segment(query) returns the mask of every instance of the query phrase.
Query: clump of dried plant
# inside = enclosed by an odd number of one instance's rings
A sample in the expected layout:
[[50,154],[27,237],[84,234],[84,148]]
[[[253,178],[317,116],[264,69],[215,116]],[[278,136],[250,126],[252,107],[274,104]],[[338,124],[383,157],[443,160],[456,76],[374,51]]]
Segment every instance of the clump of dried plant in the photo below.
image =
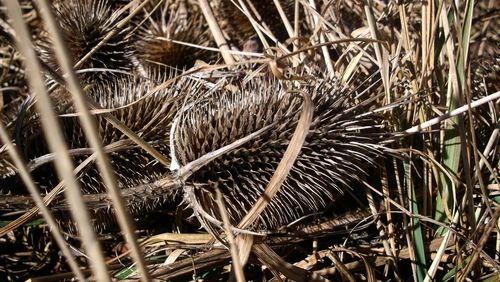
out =
[[99,281],[164,279],[296,281],[498,281],[500,267],[499,174],[500,87],[499,14],[494,1],[366,1],[148,0],[52,0],[3,0],[0,6],[0,213],[1,279],[47,281],[95,279]]

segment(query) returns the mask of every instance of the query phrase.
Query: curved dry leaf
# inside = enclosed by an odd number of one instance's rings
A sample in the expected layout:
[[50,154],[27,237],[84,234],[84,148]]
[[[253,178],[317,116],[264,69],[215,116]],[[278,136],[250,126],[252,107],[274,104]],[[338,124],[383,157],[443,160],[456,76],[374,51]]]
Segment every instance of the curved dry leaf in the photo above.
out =
[[311,123],[313,114],[313,106],[311,98],[307,93],[301,92],[303,99],[302,111],[297,126],[283,157],[263,193],[247,214],[241,221],[237,227],[244,229],[252,225],[258,218],[262,212],[279,190],[291,169],[295,161],[301,150],[302,146],[309,131],[309,127]]
[[166,266],[171,264],[175,262],[186,250],[184,249],[176,249],[169,255],[163,264],[164,265]]
[[350,78],[359,65],[359,62],[363,56],[363,52],[359,52],[349,63],[344,72],[341,79],[342,83],[346,83]]

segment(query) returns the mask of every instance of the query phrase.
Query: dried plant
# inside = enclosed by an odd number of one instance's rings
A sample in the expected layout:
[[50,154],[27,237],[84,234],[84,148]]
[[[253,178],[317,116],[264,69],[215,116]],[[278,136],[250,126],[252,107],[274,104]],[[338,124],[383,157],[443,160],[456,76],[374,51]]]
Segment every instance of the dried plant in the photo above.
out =
[[450,281],[497,281],[499,273],[499,144],[500,114],[498,29],[500,22],[496,1],[332,1],[170,0],[46,1],[4,0],[0,6],[0,247],[6,250],[1,260],[0,278],[15,280],[41,277],[47,281],[76,278],[145,280],[156,279],[244,280],[351,281]]

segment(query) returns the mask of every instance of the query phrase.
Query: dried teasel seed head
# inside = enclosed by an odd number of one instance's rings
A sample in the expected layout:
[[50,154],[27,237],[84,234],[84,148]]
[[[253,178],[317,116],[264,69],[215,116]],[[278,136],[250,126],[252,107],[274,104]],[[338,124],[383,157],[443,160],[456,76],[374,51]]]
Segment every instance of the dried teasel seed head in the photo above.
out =
[[[111,81],[106,85],[98,85],[88,94],[104,109],[114,109],[111,114],[165,156],[169,156],[170,126],[175,115],[181,106],[184,94],[199,87],[197,83],[189,79],[180,79],[173,85],[153,91],[158,85],[172,77],[159,73],[151,73],[147,78],[137,77],[123,78]],[[168,168],[161,164],[137,145],[130,142],[121,150],[110,154],[110,158],[121,187],[130,187],[151,182],[167,172]],[[128,140],[127,136],[116,128],[101,115],[97,115],[98,132],[104,145]],[[88,147],[83,131],[75,117],[64,121],[65,126],[68,137],[68,142],[71,148],[83,148]],[[96,183],[86,188],[87,192],[105,192],[104,188],[96,178],[98,173],[94,175],[87,172],[82,179],[82,183]]]
[[[221,189],[232,224],[237,225],[260,197],[282,158],[295,129],[302,104],[301,99],[289,93],[283,82],[261,78],[240,86],[235,92],[223,89],[199,99],[196,103],[181,114],[175,123],[175,158],[183,165],[276,122],[265,134],[218,158],[194,173],[188,181],[196,188],[186,198],[192,207],[200,208],[213,217],[220,220],[221,216],[215,200],[215,188]],[[373,103],[361,102],[342,90],[335,82],[318,80],[316,86],[306,86],[300,89],[307,95],[311,95],[314,107],[314,115],[307,138],[293,167],[275,198],[268,205],[253,228],[258,229],[266,228],[273,229],[291,222],[303,216],[320,211],[351,189],[367,175],[366,170],[375,166],[376,159],[384,150],[382,144],[386,135],[380,121],[373,115],[367,113]]]
[[[98,84],[88,89],[87,94],[102,108],[110,110],[115,117],[159,152],[168,157],[170,153],[170,126],[175,115],[179,110],[184,100],[184,95],[200,87],[199,83],[187,78],[178,79],[175,84],[155,89],[160,84],[172,78],[173,73],[168,74],[157,72],[150,72],[147,78],[137,76],[129,77],[122,77],[109,81],[106,85]],[[126,135],[116,128],[101,114],[96,114],[98,131],[104,146],[113,145],[108,153],[108,157],[110,161],[120,188],[124,189],[149,184],[165,176],[169,171],[168,165],[161,164],[153,157],[130,140]],[[59,114],[64,115],[60,119],[68,146],[72,153],[75,165],[80,163],[88,157],[91,151],[87,150],[90,146],[87,141],[77,117],[69,115],[75,113],[72,105]],[[145,197],[141,195],[129,198],[128,207],[133,216],[141,215],[162,205],[168,200],[174,198],[174,194],[170,195],[158,195],[154,193]],[[28,156],[27,161],[32,162],[38,157],[43,157],[50,153],[44,140],[39,123],[36,118],[32,124],[27,124],[25,130],[29,133],[37,132],[39,134],[28,139],[21,138],[18,142],[28,142],[22,146],[32,150]],[[106,189],[95,164],[89,164],[77,176],[84,194],[105,193]],[[50,162],[32,171],[32,175],[41,188],[52,188],[59,182]],[[101,231],[114,226],[113,210],[105,207],[90,207],[93,212],[96,230]],[[74,227],[66,208],[55,208],[64,211],[59,212],[59,220],[64,229],[72,232]],[[0,187],[3,187],[2,183],[15,183],[12,179],[0,180]],[[18,190],[23,190],[23,183],[18,179],[17,184]],[[61,203],[54,203],[52,207],[56,207]],[[60,87],[57,92],[64,92]],[[83,153],[77,154],[80,149]],[[65,94],[59,93],[59,97]]]
[[[148,73],[148,79],[140,77],[123,78],[113,81],[107,85],[99,85],[88,94],[103,108],[114,109],[113,115],[150,145],[165,156],[170,156],[170,130],[174,117],[181,107],[186,94],[201,87],[199,83],[188,78],[178,79],[175,84],[153,91],[154,88],[173,77],[158,72]],[[131,143],[107,155],[112,165],[120,188],[130,188],[150,184],[168,174],[169,167],[160,163],[137,145]],[[158,194],[152,189],[150,195],[139,195],[135,197],[128,197],[127,206],[132,216],[143,216],[175,198],[176,190],[168,194]],[[102,193],[106,191],[96,166],[92,165],[80,175],[80,183],[85,193]],[[127,141],[126,135],[114,127],[104,117],[97,115],[97,119],[99,134],[104,145]],[[116,226],[113,209],[100,207],[92,210],[93,225],[96,230],[101,232]],[[83,148],[88,147],[84,134],[75,117],[64,122],[71,148]],[[75,232],[73,223],[68,220],[61,220],[61,225]],[[83,161],[79,157],[76,162]]]
[[[107,0],[69,0],[67,1],[55,1],[53,8],[62,33],[68,45],[71,58],[77,63],[81,59],[97,45],[109,32],[113,30],[121,18],[118,10],[114,10]],[[128,34],[130,28],[126,26],[120,30],[102,46],[85,62],[78,68],[79,70],[88,69],[88,72],[82,73],[78,76],[86,82],[90,81],[95,82],[97,78],[106,78],[113,74],[112,70],[129,71],[133,69],[132,57],[133,53],[132,43]],[[60,69],[59,68],[50,37],[47,33],[43,40],[37,41],[37,45],[41,58],[50,66],[56,70]]]

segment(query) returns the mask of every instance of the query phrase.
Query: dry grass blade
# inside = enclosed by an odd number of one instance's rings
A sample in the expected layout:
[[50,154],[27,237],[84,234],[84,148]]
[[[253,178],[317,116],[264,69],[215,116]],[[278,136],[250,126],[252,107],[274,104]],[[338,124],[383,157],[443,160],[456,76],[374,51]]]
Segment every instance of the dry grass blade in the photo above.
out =
[[357,42],[386,44],[386,42],[374,39],[368,38],[345,38],[347,39],[342,39],[329,41],[311,46],[302,48],[293,52],[284,55],[277,58],[277,62],[281,62],[287,58],[292,57],[298,54],[312,50],[320,47],[338,44],[343,43]]
[[[374,267],[378,267],[386,265],[386,260],[385,256],[365,257],[361,255],[361,261],[352,262],[345,264],[346,269],[352,272],[363,268],[370,267],[370,269]],[[397,255],[399,259],[411,259],[411,252],[410,248],[405,248],[398,250]],[[427,247],[430,250],[437,249],[442,243],[444,238],[438,238],[429,243]],[[323,275],[330,275],[334,274],[338,271],[335,267],[318,270],[316,274]],[[334,248],[328,252],[346,252],[350,253],[354,255],[360,255],[352,250],[343,248]],[[446,249],[451,246],[453,242],[451,239],[445,246]],[[381,251],[378,249],[377,253]],[[432,256],[435,257],[434,253]],[[372,273],[373,275],[373,268]],[[446,259],[443,260],[446,261]]]
[[75,259],[58,227],[56,221],[45,204],[30,174],[27,169],[25,164],[15,147],[10,141],[9,137],[3,125],[0,122],[0,140],[6,145],[13,160],[23,180],[31,194],[31,195],[51,229],[53,235],[63,254],[67,260],[76,278],[81,281],[85,280],[83,275]]
[[279,0],[273,0],[273,2],[278,11],[278,12],[283,23],[284,24],[287,31],[289,37],[291,38],[295,37],[294,34],[294,30],[291,25],[285,13]]
[[390,245],[387,239],[387,234],[386,229],[380,218],[378,218],[378,212],[375,203],[374,199],[373,194],[369,188],[365,187],[366,194],[368,201],[369,206],[376,221],[376,226],[383,241],[384,250],[390,264],[394,269],[394,275],[399,282],[401,279],[399,275],[397,266],[394,254],[391,250]]
[[266,264],[279,271],[289,279],[293,281],[299,281],[304,282],[308,281],[315,282],[324,282],[331,281],[313,272],[310,272],[301,268],[295,266],[287,262],[273,251],[270,247],[264,244],[253,244],[252,250],[257,256],[261,260]]
[[330,250],[333,252],[344,252],[349,253],[353,255],[358,256],[362,260],[364,265],[366,269],[367,275],[367,281],[376,281],[373,269],[372,267],[363,256],[356,252],[348,249],[342,248],[337,248]]
[[16,1],[4,1],[9,16],[13,22],[13,26],[16,32],[19,50],[24,57],[29,76],[29,80],[32,90],[36,92],[38,99],[36,106],[42,117],[42,126],[51,150],[57,153],[56,169],[61,179],[65,181],[67,189],[65,190],[66,196],[72,207],[72,214],[79,227],[84,245],[91,259],[91,263],[97,277],[101,281],[110,281],[100,245],[93,230],[88,224],[90,219],[85,206],[81,198],[81,190],[76,180],[73,175],[72,162],[67,152],[67,147],[65,143],[47,92],[38,59],[31,45],[30,35],[22,15],[21,8]]
[[276,170],[263,193],[247,214],[238,225],[238,227],[244,229],[252,225],[279,190],[293,165],[299,153],[307,135],[309,127],[311,123],[313,114],[313,107],[311,98],[308,93],[300,92],[303,98],[302,111],[297,126],[283,157]]
[[[117,24],[96,46],[75,64],[74,68],[77,69],[84,63],[108,41],[128,23],[139,11],[141,11],[144,6],[147,5],[150,0],[144,0],[141,4],[136,7],[131,13]],[[141,2],[138,0],[133,0],[120,11],[125,11],[128,7],[132,7],[134,4]]]
[[[0,0],[0,250],[0,280],[54,281],[63,279],[128,280],[148,280],[148,270],[154,280],[317,281],[339,280],[392,281],[496,281],[499,269],[499,138],[500,96],[498,48],[499,11],[493,1],[432,1],[194,0],[33,0]],[[305,91],[303,99],[289,90]],[[51,112],[46,91],[53,103]]]
[[[470,272],[474,267],[485,245],[489,238],[490,234],[494,229],[498,228],[497,224],[500,213],[500,209],[497,209],[494,214],[490,219],[489,223],[487,224],[483,233],[479,240],[478,245],[475,249],[470,260],[465,267],[458,277],[458,281],[462,282],[466,280],[466,278]],[[498,261],[495,265],[495,267],[498,271],[499,268]]]
[[[443,256],[445,251],[448,246],[454,235],[453,232],[447,231],[447,232],[442,241],[437,252],[433,261],[427,272],[425,277],[424,282],[429,282],[433,280],[436,272]],[[459,219],[459,212],[456,212],[450,227],[457,224]]]
[[[392,100],[390,92],[389,71],[389,65],[388,61],[387,52],[381,48],[379,44],[374,43],[373,45],[374,47],[376,56],[383,82],[386,95],[387,103],[392,103]],[[377,28],[375,19],[373,13],[373,0],[365,0],[364,7],[368,22],[371,34],[373,39],[378,40],[379,37],[377,33]]]
[[224,60],[228,65],[234,64],[235,60],[229,52],[229,46],[223,35],[221,30],[213,13],[209,3],[207,0],[198,0],[199,4],[202,10],[206,20],[208,23],[213,36],[220,50]]
[[500,91],[494,93],[470,103],[470,105],[465,105],[457,108],[438,117],[429,120],[418,125],[412,127],[402,132],[405,134],[412,134],[420,132],[423,129],[430,127],[448,119],[457,116],[466,112],[470,109],[475,108],[479,106],[495,100],[500,99]]
[[243,263],[238,255],[239,251],[238,246],[236,243],[234,235],[231,229],[231,225],[229,217],[227,214],[222,195],[221,191],[218,188],[216,191],[216,201],[219,207],[222,217],[225,229],[225,233],[228,241],[233,264],[233,270],[235,274],[236,280],[238,282],[242,282],[246,281],[243,270],[244,261]]
[[[13,230],[18,228],[32,219],[37,216],[40,210],[40,209],[37,205],[29,210],[20,217],[1,228],[0,229],[0,237],[2,237],[9,232]],[[44,205],[48,206],[63,190],[64,186],[64,182],[62,181],[47,194],[44,196],[43,201]],[[74,171],[74,175],[80,171],[91,162],[95,161],[96,155],[94,154],[89,157],[77,167],[76,167]]]
[[[260,25],[249,10],[249,7],[245,4],[243,0],[238,0],[239,5],[236,4],[236,1],[232,0],[232,2],[236,8],[240,10],[248,19],[254,30],[257,34],[259,39],[263,45],[265,49],[269,49],[271,47],[267,41],[267,40],[263,33],[264,32],[271,38],[276,42],[275,37],[266,25],[264,28],[261,24]],[[245,1],[252,10],[256,17],[261,18],[251,1]]]
[[63,70],[66,74],[66,79],[77,110],[80,114],[80,120],[87,138],[95,151],[97,160],[97,164],[105,185],[112,200],[113,204],[119,224],[132,251],[132,255],[142,276],[142,281],[149,281],[150,279],[143,255],[138,245],[135,235],[135,230],[131,218],[121,195],[111,166],[102,146],[102,140],[97,134],[96,120],[90,114],[86,104],[85,94],[82,89],[74,73],[68,51],[53,15],[51,14],[50,5],[46,0],[38,0],[37,3],[39,5],[41,12],[49,31],[52,35],[55,47],[56,55],[59,60]]
[[[161,244],[169,245],[178,244],[185,244],[194,245],[199,244],[206,245],[214,239],[212,235],[208,234],[190,234],[182,233],[184,234],[170,233],[164,233],[149,237],[141,241],[140,244],[141,247],[146,247],[153,246]],[[130,251],[127,251],[122,254],[111,259],[106,262],[109,265],[129,255]]]
[[349,63],[344,72],[341,80],[343,83],[347,83],[347,82],[351,77],[354,72],[359,65],[358,65],[360,60],[363,56],[363,52],[359,52]]
[[352,275],[348,270],[344,264],[337,255],[333,252],[332,251],[329,255],[329,256],[335,264],[335,265],[339,271],[344,280],[351,282],[356,282],[355,278]]
[[[329,53],[328,46],[325,45],[321,47],[321,49],[322,53],[325,64],[326,65],[329,76],[333,77],[334,73],[335,73],[331,58]],[[325,43],[326,39],[324,34],[321,30],[321,24],[323,21],[320,22],[319,16],[315,13],[313,15],[313,19],[315,27],[315,30],[319,30],[320,31],[319,38],[319,42],[320,44]],[[316,5],[314,0],[309,0],[309,4],[312,10],[316,12]]]

